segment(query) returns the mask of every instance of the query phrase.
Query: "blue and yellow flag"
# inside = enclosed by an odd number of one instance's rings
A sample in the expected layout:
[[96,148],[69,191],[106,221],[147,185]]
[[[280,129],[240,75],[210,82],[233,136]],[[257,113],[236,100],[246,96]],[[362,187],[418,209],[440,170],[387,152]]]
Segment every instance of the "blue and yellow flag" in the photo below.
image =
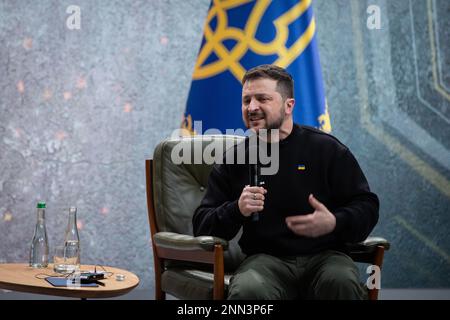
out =
[[325,98],[316,38],[316,26],[313,14],[311,0],[259,0],[255,1],[243,0],[212,0],[204,28],[204,36],[195,66],[184,119],[182,126],[193,133],[193,121],[202,121],[202,132],[194,132],[200,134],[209,128],[216,128],[225,133],[225,129],[245,128],[241,113],[241,80],[247,70],[262,64],[274,64],[286,69],[294,77],[296,104],[294,110],[294,122],[313,126],[328,132],[332,131]]

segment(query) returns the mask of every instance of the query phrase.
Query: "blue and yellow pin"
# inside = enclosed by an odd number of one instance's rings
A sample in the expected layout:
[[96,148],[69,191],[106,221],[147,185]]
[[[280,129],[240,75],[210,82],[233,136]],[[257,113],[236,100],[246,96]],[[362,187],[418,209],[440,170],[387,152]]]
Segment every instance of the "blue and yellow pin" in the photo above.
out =
[[306,170],[306,166],[304,165],[299,165],[298,164],[297,169],[302,171]]

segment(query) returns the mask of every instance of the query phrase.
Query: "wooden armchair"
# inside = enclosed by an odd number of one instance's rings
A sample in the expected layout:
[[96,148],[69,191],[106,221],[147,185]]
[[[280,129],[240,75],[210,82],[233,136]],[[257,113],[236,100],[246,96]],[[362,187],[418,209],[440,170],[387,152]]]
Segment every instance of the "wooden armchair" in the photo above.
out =
[[[219,238],[210,236],[192,237],[192,215],[203,197],[207,183],[208,176],[212,168],[212,164],[173,164],[171,156],[175,147],[186,150],[205,149],[211,142],[222,143],[225,148],[233,145],[242,141],[242,137],[222,135],[210,136],[212,140],[206,140],[201,136],[185,137],[174,139],[168,139],[158,144],[155,150],[153,159],[146,160],[146,181],[147,201],[154,261],[155,283],[155,299],[164,300],[167,293],[181,299],[225,299],[230,278],[234,270],[240,263],[244,257],[235,239],[229,242]],[[357,262],[362,262],[376,265],[381,268],[383,261],[384,251],[389,249],[389,244],[384,238],[369,238],[361,243],[349,245],[348,254]],[[378,289],[370,289],[369,294],[369,299],[376,300],[378,295]]]

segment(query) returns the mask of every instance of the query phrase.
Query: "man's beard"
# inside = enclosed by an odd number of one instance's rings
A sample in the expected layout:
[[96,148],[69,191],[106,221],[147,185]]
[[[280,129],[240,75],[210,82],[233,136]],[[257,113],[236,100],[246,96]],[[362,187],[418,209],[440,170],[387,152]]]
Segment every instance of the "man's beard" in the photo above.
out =
[[[264,119],[266,123],[264,127],[262,128],[261,129],[266,130],[268,134],[271,134],[271,130],[280,129],[285,119],[285,108],[284,104],[280,110],[279,117],[271,122],[270,123],[266,117],[265,113],[257,114],[249,114],[249,118],[253,116],[258,115],[263,117],[260,119]],[[255,128],[251,129],[258,134],[259,130],[259,129],[253,129]],[[247,127],[251,128],[250,125]],[[250,118],[249,123],[251,122]]]
[[266,128],[268,132],[270,135],[271,130],[276,129],[280,129],[284,121],[285,117],[285,109],[284,104],[280,110],[280,112],[279,117],[275,120],[271,122],[266,121],[266,123],[265,130]]

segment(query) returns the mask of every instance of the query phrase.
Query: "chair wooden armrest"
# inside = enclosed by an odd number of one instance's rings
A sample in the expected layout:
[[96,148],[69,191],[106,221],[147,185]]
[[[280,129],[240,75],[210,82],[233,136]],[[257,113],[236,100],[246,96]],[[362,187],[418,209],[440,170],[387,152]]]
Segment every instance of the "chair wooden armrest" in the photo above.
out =
[[228,245],[228,241],[221,238],[210,236],[200,236],[196,237],[188,235],[171,232],[158,232],[153,235],[153,240],[158,246],[163,247],[176,249],[181,250],[189,250],[200,249],[208,251],[213,251],[216,244],[222,245],[223,249],[227,251]]
[[[153,244],[157,255],[156,257],[160,262],[160,266],[162,266],[162,259],[166,259],[178,261],[184,261],[204,263],[213,265],[214,280],[213,289],[213,298],[216,300],[224,300],[224,252],[228,247],[228,241],[214,237],[195,237],[167,232],[158,232],[153,237]],[[163,271],[162,267],[159,268],[159,278]]]
[[346,244],[346,250],[350,257],[356,262],[369,263],[381,266],[383,260],[379,261],[380,257],[376,256],[381,254],[380,250],[385,251],[389,250],[390,244],[386,239],[379,237],[368,237],[367,239],[361,242],[357,243],[350,243]]

